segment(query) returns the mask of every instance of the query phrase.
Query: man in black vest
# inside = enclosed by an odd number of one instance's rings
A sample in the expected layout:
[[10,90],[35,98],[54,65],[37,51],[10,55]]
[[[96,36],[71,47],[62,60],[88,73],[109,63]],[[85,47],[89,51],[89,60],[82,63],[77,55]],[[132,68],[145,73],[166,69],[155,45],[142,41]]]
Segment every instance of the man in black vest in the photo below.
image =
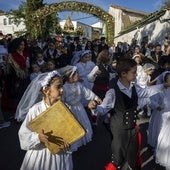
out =
[[146,89],[141,89],[140,87],[133,83],[136,79],[136,75],[137,66],[134,60],[130,59],[120,59],[117,63],[116,69],[118,76],[118,78],[113,79],[110,84],[110,88],[107,92],[103,101],[101,105],[96,105],[96,103],[92,101],[89,104],[89,108],[93,109],[96,108],[98,112],[102,115],[108,112],[112,114],[110,124],[112,134],[113,138],[111,145],[112,151],[112,155],[111,162],[105,166],[106,170],[119,170],[117,169],[126,170],[140,170],[141,162],[139,153],[140,149],[139,143],[140,145],[139,137],[141,137],[136,124],[137,117],[137,113],[138,99],[143,99],[143,104],[146,102],[150,103]]

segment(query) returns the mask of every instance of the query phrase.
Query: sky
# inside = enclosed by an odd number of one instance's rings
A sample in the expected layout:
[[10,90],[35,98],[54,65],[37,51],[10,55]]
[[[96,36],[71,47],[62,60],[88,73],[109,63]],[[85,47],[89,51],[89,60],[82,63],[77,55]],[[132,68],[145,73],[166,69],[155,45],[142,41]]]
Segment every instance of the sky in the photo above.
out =
[[[83,0],[79,0],[80,2],[84,2],[92,4],[101,8],[105,10],[105,11],[109,11],[108,10],[111,5],[116,5],[132,9],[146,12],[151,13],[157,11],[155,10],[159,10],[162,5],[164,0]],[[90,25],[95,23],[99,21],[99,19],[91,15],[79,12],[69,11],[67,12],[63,11],[65,12],[60,12],[58,16],[63,20],[67,18],[68,15],[70,15],[72,20],[76,20],[80,22],[85,23]],[[17,9],[19,5],[21,2],[22,1],[24,2],[25,0],[0,0],[0,10],[6,11],[6,12],[10,10],[11,9]],[[44,0],[44,3],[50,4],[53,3],[62,2],[62,0]]]

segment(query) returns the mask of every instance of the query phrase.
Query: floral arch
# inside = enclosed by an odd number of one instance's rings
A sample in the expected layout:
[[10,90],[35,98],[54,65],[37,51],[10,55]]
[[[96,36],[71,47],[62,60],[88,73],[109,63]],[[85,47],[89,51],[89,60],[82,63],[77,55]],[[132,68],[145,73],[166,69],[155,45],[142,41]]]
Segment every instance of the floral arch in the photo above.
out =
[[65,1],[63,2],[55,3],[48,5],[45,6],[37,10],[33,15],[33,17],[34,21],[38,21],[39,19],[47,16],[55,12],[70,11],[75,11],[80,12],[78,11],[85,13],[91,14],[94,16],[95,16],[100,19],[105,23],[106,27],[106,38],[108,42],[108,43],[112,43],[114,38],[114,18],[108,13],[102,9],[91,4],[85,3],[86,2],[69,1]]

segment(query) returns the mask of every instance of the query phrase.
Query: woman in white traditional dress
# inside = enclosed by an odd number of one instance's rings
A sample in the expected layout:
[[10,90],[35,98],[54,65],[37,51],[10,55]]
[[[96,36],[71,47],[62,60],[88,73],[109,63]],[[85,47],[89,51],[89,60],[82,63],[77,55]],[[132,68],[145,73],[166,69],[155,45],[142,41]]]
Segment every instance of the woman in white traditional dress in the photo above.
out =
[[73,66],[66,66],[66,67],[60,70],[61,75],[63,75],[63,80],[64,78],[65,82],[63,86],[63,94],[62,99],[65,103],[69,105],[70,109],[74,115],[83,127],[85,128],[86,132],[85,136],[83,137],[72,145],[71,147],[72,151],[76,151],[80,146],[85,145],[92,139],[92,129],[91,124],[83,105],[81,102],[83,97],[87,100],[95,100],[99,102],[100,104],[101,100],[101,99],[90,90],[82,85],[79,81],[78,83],[79,77],[77,70],[77,67]]
[[[82,84],[85,87],[91,90],[92,90],[93,86],[93,83],[89,81],[88,82],[87,76],[95,66],[95,63],[91,61],[91,57],[92,55],[90,50],[87,50],[83,51],[80,57],[80,60],[76,65],[79,76],[79,80]],[[83,106],[87,107],[87,106],[89,102],[90,101],[88,101],[84,98],[82,98],[82,102]]]
[[[72,156],[71,152],[68,152],[68,146],[67,142],[63,141],[64,149],[61,153],[57,154],[53,154],[47,149],[45,145],[48,145],[48,137],[42,129],[42,133],[37,133],[32,131],[29,126],[28,123],[53,104],[61,98],[63,90],[62,85],[62,81],[57,71],[51,71],[53,72],[44,73],[35,78],[31,83],[27,89],[24,95],[19,104],[20,108],[16,117],[19,121],[25,119],[20,128],[19,133],[19,138],[21,149],[25,150],[27,151],[25,157],[21,166],[21,170],[72,170],[73,168],[72,160]],[[43,95],[43,100],[37,103],[35,102],[38,100],[40,90]],[[26,112],[30,105],[31,107],[26,115]]]
[[169,104],[170,98],[170,72],[168,71],[164,73],[163,78],[164,76],[163,80],[167,83],[169,87],[166,90],[166,96],[164,98],[164,104],[165,106],[162,115],[162,125],[158,138],[158,142],[156,152],[156,162],[165,167],[166,167],[167,170],[170,170],[170,134],[169,136],[170,128],[170,102]]

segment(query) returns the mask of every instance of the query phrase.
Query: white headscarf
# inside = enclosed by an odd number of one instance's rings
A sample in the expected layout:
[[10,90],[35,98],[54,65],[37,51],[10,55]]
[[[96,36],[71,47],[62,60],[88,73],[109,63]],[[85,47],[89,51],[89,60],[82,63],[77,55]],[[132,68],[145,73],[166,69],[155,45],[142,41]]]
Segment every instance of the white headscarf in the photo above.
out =
[[27,114],[29,109],[36,103],[42,100],[42,93],[40,91],[42,87],[43,89],[47,86],[52,77],[57,76],[61,77],[60,76],[60,74],[55,70],[51,72],[49,72],[43,73],[39,75],[34,79],[31,82],[28,86],[23,95],[17,107],[15,115],[15,119],[18,121],[23,121],[25,118],[26,114]]
[[155,68],[155,66],[154,65],[150,63],[146,63],[146,65],[145,63],[143,67],[144,71],[150,70],[154,70]]
[[70,79],[77,70],[77,67],[76,66],[68,65],[62,68],[58,69],[58,72],[62,75],[60,76],[65,76],[66,73],[67,75],[69,71],[70,77],[69,75]]
[[81,58],[85,56],[86,54],[90,54],[91,52],[91,50],[84,50],[83,52],[82,50],[81,57]]

